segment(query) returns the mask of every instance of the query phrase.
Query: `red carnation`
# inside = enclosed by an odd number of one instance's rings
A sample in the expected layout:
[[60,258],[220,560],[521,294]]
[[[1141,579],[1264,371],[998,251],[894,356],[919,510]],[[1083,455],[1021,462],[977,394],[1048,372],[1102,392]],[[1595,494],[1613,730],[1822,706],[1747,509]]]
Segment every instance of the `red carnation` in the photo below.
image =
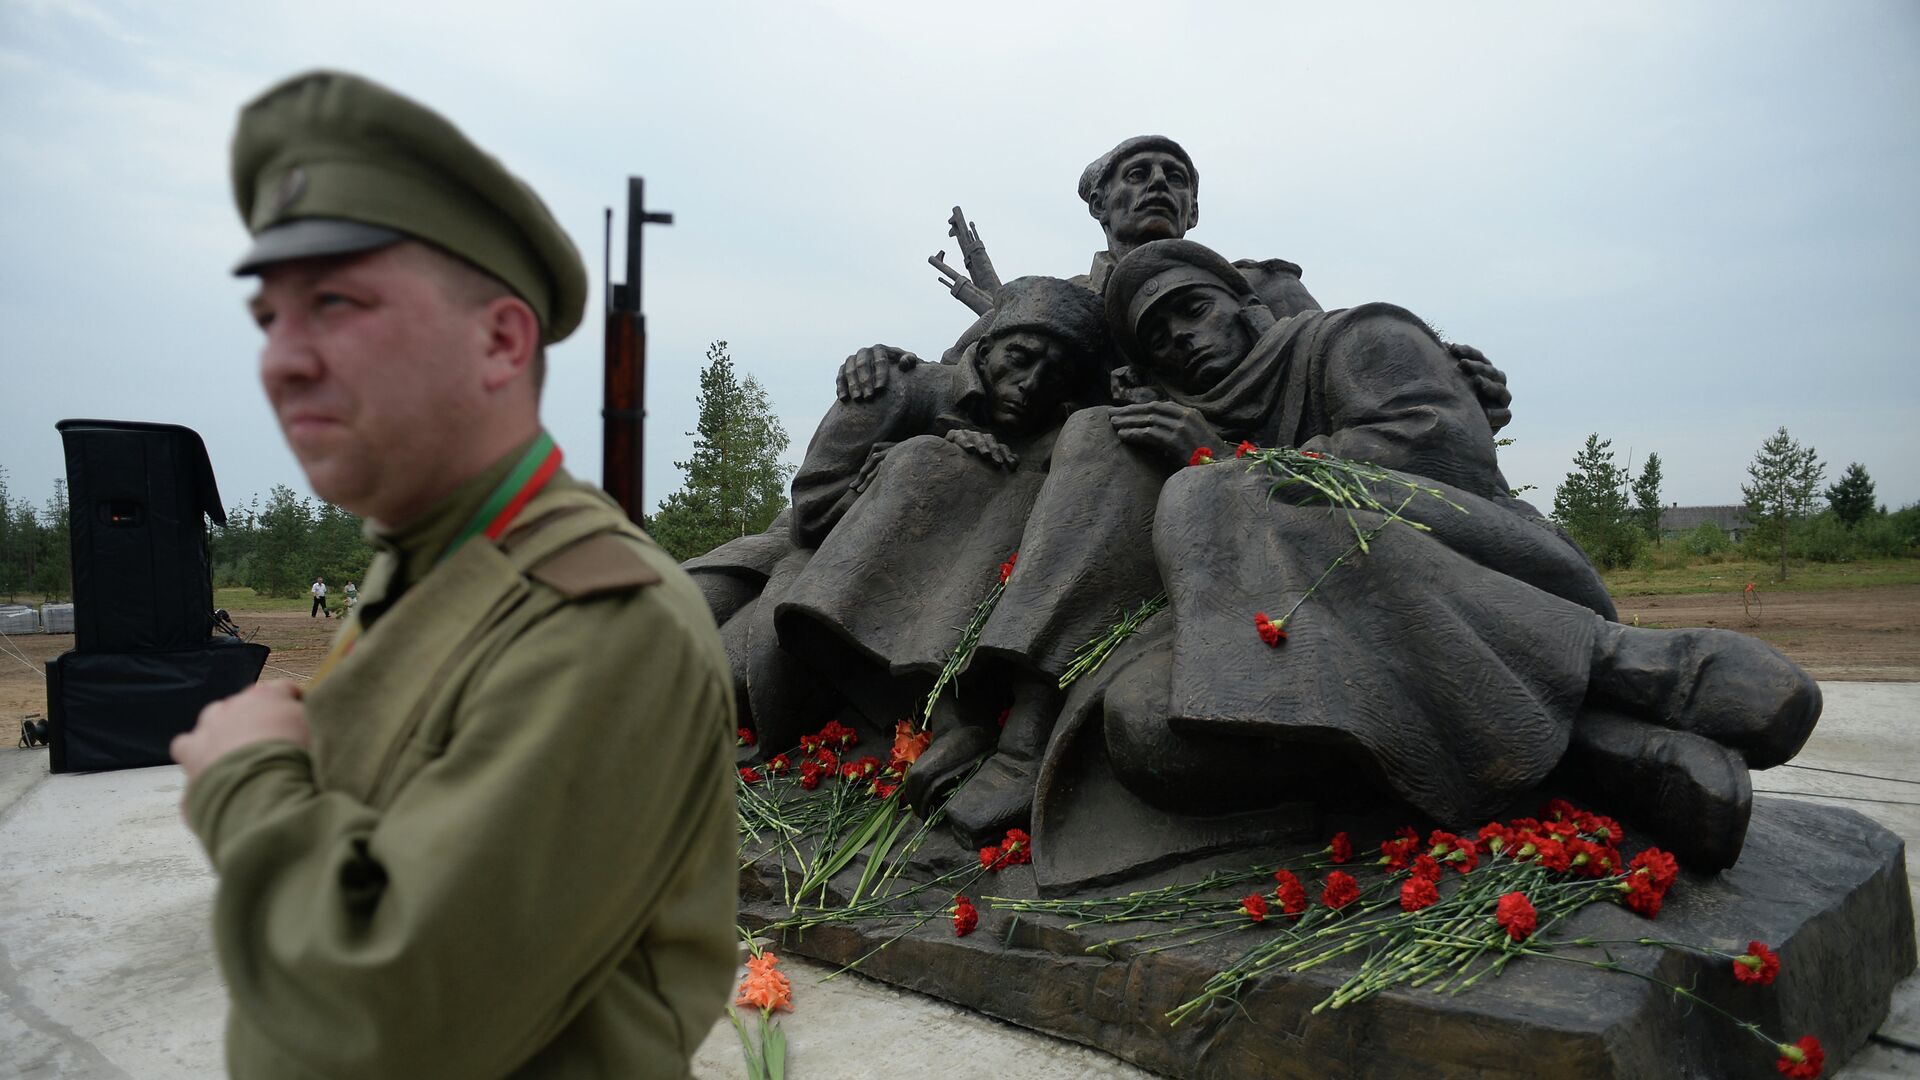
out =
[[1512,842],[1512,835],[1507,826],[1497,822],[1490,822],[1479,829],[1478,840],[1492,854],[1500,854],[1514,846]]
[[1437,860],[1424,852],[1415,857],[1411,871],[1412,876],[1418,877],[1437,882],[1441,874],[1441,868]]
[[1733,972],[1737,980],[1744,983],[1756,983],[1760,985],[1771,985],[1775,980],[1780,968],[1780,960],[1776,953],[1759,941],[1751,941],[1747,953],[1733,959]]
[[1004,729],[1010,717],[1012,709],[1010,705],[1001,709],[998,715],[996,723],[998,728]]
[[877,757],[869,755],[855,761],[843,763],[840,770],[842,776],[849,780],[865,780],[877,775],[881,768],[881,763]]
[[1552,837],[1535,837],[1533,841],[1536,847],[1540,864],[1551,871],[1565,873],[1571,868],[1571,854],[1564,843]]
[[877,778],[870,785],[870,792],[881,801],[892,797],[898,788],[898,782]]
[[1382,858],[1380,862],[1386,866],[1389,871],[1398,871],[1406,867],[1418,842],[1417,838],[1401,838],[1385,841],[1381,843]]
[[1007,582],[1015,568],[1019,552],[1015,551],[999,566],[999,582],[1003,585]]
[[749,785],[759,783],[763,778],[759,772],[750,767],[743,767],[738,770],[740,779],[745,783]]
[[1626,882],[1627,893],[1625,903],[1630,909],[1650,919],[1657,917],[1663,903],[1665,890],[1658,887],[1647,874],[1635,873],[1627,875]]
[[737,729],[737,735],[736,742],[738,746],[755,746],[756,738],[752,729],[745,727],[741,727]]
[[767,761],[765,767],[767,772],[771,774],[784,773],[791,769],[791,761],[784,753]]
[[1359,895],[1358,883],[1352,876],[1342,871],[1334,871],[1329,875],[1322,897],[1323,903],[1330,909],[1339,910],[1353,902]]
[[1009,829],[1001,846],[1006,865],[1018,865],[1031,863],[1031,838],[1023,829]]
[[1451,863],[1460,873],[1465,874],[1476,868],[1478,864],[1479,848],[1476,841],[1468,838],[1458,838],[1454,850],[1447,856],[1445,861]]
[[1302,456],[1317,460],[1323,460],[1325,456],[1317,452],[1309,451],[1301,451]]
[[1000,847],[998,845],[979,848],[979,858],[982,869],[987,870],[997,870],[1005,864],[1004,854]]
[[831,750],[821,747],[815,751],[811,759],[815,763],[829,772],[836,770],[840,765],[838,756]]
[[1258,893],[1247,895],[1243,900],[1238,912],[1248,916],[1251,921],[1256,923],[1263,922],[1269,909],[1264,896]]
[[1672,886],[1676,880],[1679,868],[1674,856],[1656,847],[1649,847],[1635,856],[1628,868],[1630,873],[1645,870],[1659,888],[1664,891]]
[[1513,941],[1523,941],[1535,931],[1537,924],[1537,912],[1524,893],[1516,891],[1508,893],[1499,898],[1496,908],[1496,922],[1505,929]]
[[1816,1036],[1804,1036],[1795,1044],[1778,1044],[1779,1059],[1775,1062],[1777,1070],[1783,1075],[1798,1080],[1811,1080],[1820,1076],[1824,1065],[1824,1052]]
[[964,937],[975,929],[978,923],[978,911],[968,898],[956,895],[952,918],[956,937]]
[[1202,446],[1195,449],[1189,459],[1189,466],[1211,464],[1214,459],[1210,448]]
[[1579,813],[1578,809],[1565,798],[1555,798],[1548,801],[1541,811],[1541,818],[1551,821],[1571,820]]
[[1283,912],[1290,916],[1299,916],[1308,906],[1308,898],[1305,888],[1295,875],[1289,870],[1282,868],[1273,875],[1278,883],[1276,895],[1280,902]]
[[1235,454],[1236,458],[1243,457],[1247,454],[1258,451],[1258,447],[1250,441],[1243,440],[1237,447]]
[[1353,847],[1347,832],[1341,831],[1334,836],[1329,846],[1329,851],[1332,862],[1336,864],[1343,864],[1351,859],[1353,852]]
[[831,768],[814,761],[809,760],[802,763],[800,772],[802,789],[813,790],[819,786],[823,776],[832,772]]
[[1256,630],[1262,641],[1270,647],[1276,647],[1286,640],[1287,635],[1280,625],[1272,622],[1264,612],[1257,612],[1254,619]]
[[1400,895],[1400,905],[1405,912],[1414,912],[1436,904],[1439,898],[1436,884],[1426,877],[1410,876],[1402,884]]

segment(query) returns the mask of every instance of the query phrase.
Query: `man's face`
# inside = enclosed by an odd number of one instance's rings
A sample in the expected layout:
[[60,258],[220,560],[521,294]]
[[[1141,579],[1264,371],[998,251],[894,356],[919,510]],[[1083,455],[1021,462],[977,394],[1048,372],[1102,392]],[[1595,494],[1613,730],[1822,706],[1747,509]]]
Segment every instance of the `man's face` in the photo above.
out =
[[991,397],[991,418],[996,429],[1025,433],[1043,431],[1055,418],[1068,389],[1068,348],[1057,338],[1037,331],[1025,330],[1008,332],[994,339],[987,349],[981,369]]
[[1156,371],[1177,386],[1191,392],[1203,392],[1215,386],[1242,362],[1254,345],[1251,333],[1241,314],[1241,301],[1223,287],[1201,284],[1179,290],[1148,309],[1137,330],[1138,336]]
[[485,401],[479,362],[488,333],[471,306],[454,301],[430,264],[431,254],[413,243],[399,243],[365,255],[288,261],[265,267],[249,309],[266,336],[259,359],[262,383],[284,434],[315,492],[323,499],[386,524],[403,524],[459,480],[445,451],[448,441],[475,419]]
[[1177,156],[1160,150],[1146,150],[1128,156],[1114,170],[1106,186],[1100,219],[1112,240],[1136,246],[1157,239],[1181,238],[1193,224],[1196,194],[1189,169]]

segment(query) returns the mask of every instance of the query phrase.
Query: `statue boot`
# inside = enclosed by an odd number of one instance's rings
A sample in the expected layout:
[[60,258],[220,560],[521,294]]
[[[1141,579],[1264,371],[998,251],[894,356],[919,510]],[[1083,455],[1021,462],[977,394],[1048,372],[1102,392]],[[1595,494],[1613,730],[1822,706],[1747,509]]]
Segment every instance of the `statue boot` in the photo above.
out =
[[1748,765],[1741,753],[1702,735],[1666,728],[1621,714],[1589,708],[1578,719],[1560,772],[1601,806],[1648,833],[1691,871],[1714,872],[1733,865],[1742,850],[1752,805],[1752,789]]
[[1816,682],[1779,652],[1751,636],[1720,629],[1650,630],[1606,622],[1596,638],[1587,702],[1659,726],[1700,735],[1740,752],[1751,768],[1767,768],[1788,761],[1804,745],[1820,715],[1821,695]]
[[1008,829],[1029,826],[1039,766],[1064,695],[1042,677],[1027,676],[1017,684],[1005,728],[1001,730],[995,751],[945,806],[946,821],[967,844],[976,845],[1000,841]]

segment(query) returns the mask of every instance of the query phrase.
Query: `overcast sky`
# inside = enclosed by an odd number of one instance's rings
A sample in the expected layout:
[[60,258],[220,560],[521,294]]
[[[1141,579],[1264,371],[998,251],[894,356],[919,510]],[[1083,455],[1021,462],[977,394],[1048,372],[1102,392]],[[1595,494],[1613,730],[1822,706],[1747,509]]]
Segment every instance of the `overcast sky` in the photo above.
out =
[[1848,461],[1862,461],[1894,507],[1920,499],[1920,3],[1563,4],[877,3],[428,5],[340,0],[311,4],[0,0],[0,457],[15,495],[43,501],[64,468],[54,421],[76,416],[172,421],[204,434],[227,505],[281,482],[308,492],[259,392],[245,285],[226,273],[245,243],[227,188],[227,144],[239,104],[280,77],[317,65],[359,71],[436,107],[543,193],[583,252],[596,280],[586,325],[553,353],[544,414],[579,475],[598,479],[601,215],[635,172],[677,224],[650,231],[645,255],[650,354],[647,496],[654,503],[678,485],[705,344],[725,338],[739,367],[764,381],[799,453],[831,399],[834,368],[854,347],[884,341],[936,356],[971,319],[922,260],[951,243],[944,220],[956,202],[976,221],[1003,276],[1083,273],[1103,237],[1074,193],[1081,167],[1125,136],[1155,131],[1182,140],[1201,174],[1199,239],[1233,257],[1292,259],[1327,308],[1390,299],[1485,352],[1510,374],[1516,408],[1505,472],[1545,507],[1588,431],[1611,438],[1622,459],[1660,453],[1669,503],[1734,503],[1753,452],[1780,425],[1818,449],[1833,480]]

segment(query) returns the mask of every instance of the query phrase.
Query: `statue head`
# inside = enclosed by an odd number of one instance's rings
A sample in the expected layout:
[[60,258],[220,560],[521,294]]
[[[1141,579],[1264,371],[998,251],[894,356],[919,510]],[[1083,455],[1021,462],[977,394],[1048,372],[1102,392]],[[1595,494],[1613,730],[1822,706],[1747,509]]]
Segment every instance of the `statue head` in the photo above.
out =
[[1218,253],[1193,241],[1171,239],[1144,243],[1120,260],[1109,281],[1104,300],[1109,327],[1126,357],[1172,387],[1191,393],[1204,393],[1236,369],[1275,320],[1244,275]]
[[996,293],[994,312],[971,358],[986,389],[989,418],[996,429],[1035,434],[1057,424],[1072,410],[1102,398],[1110,365],[1110,350],[1100,298],[1090,290],[1059,278],[1032,276],[1010,281]]
[[1087,166],[1081,175],[1078,190],[1091,215],[1100,222],[1108,238],[1109,250],[1121,256],[1137,245],[1155,240],[1181,238],[1198,223],[1197,172],[1189,156],[1177,142],[1162,135],[1130,137]]

